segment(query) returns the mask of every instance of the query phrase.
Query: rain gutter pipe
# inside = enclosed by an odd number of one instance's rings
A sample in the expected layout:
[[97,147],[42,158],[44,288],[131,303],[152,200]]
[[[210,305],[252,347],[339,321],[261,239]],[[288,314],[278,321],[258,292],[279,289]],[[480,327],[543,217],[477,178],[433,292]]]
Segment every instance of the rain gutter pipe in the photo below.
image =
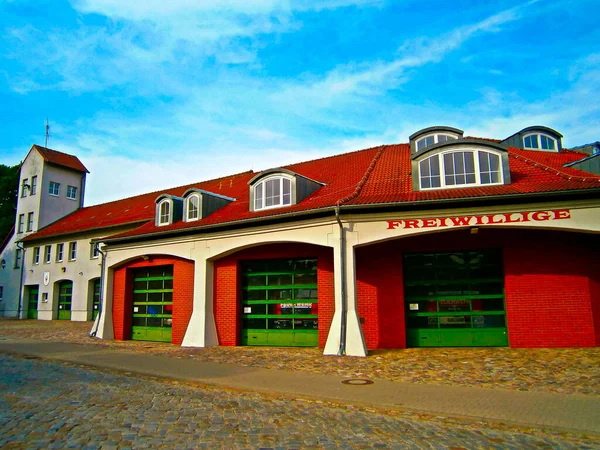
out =
[[19,296],[17,314],[17,319],[20,319],[21,312],[22,308],[23,292],[23,277],[25,261],[25,248],[23,247],[21,242],[17,242],[17,249],[21,250],[22,252],[20,264],[21,265],[20,270],[20,275]]
[[106,253],[98,247],[98,251],[101,256],[101,274],[100,281],[99,304],[99,310],[98,315],[94,323],[95,329],[93,327],[89,335],[91,338],[96,337],[98,331],[103,309],[103,298],[105,279],[106,254]]
[[340,234],[340,246],[341,268],[341,319],[340,342],[339,349],[337,355],[342,357],[345,353],[346,349],[347,321],[347,304],[346,281],[346,247],[345,230],[340,219],[340,207],[338,203],[335,208],[335,214],[336,220],[339,226]]

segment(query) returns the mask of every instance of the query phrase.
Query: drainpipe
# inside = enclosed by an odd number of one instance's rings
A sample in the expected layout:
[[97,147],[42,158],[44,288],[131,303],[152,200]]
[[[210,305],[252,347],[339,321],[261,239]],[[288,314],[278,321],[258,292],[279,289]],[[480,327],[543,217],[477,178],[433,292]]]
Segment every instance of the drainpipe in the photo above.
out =
[[100,282],[99,305],[99,311],[98,315],[94,324],[95,328],[93,327],[89,335],[91,338],[96,337],[100,322],[102,314],[103,308],[103,297],[105,277],[106,253],[98,247],[98,251],[101,256],[101,273]]
[[21,309],[22,309],[23,289],[23,277],[25,261],[25,248],[23,247],[21,242],[17,242],[17,249],[21,250],[22,252],[20,272],[19,298],[18,305],[17,315],[17,319],[20,319]]
[[346,247],[345,230],[339,216],[340,207],[338,203],[335,208],[335,212],[336,220],[338,223],[340,231],[340,247],[341,265],[341,300],[342,304],[341,313],[341,321],[340,346],[337,355],[342,356],[345,354],[347,326],[347,314],[346,273]]

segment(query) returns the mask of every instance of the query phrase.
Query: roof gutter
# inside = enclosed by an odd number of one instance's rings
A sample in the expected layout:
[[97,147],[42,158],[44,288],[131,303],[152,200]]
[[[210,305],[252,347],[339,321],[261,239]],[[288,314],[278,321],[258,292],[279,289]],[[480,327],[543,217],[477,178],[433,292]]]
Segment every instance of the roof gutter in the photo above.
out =
[[347,278],[346,269],[346,247],[345,230],[340,218],[340,206],[338,203],[335,208],[335,214],[336,220],[339,226],[340,236],[340,246],[341,268],[341,318],[340,341],[339,349],[337,355],[342,356],[345,354],[346,348],[347,322],[346,324],[347,314],[347,303],[346,282]]

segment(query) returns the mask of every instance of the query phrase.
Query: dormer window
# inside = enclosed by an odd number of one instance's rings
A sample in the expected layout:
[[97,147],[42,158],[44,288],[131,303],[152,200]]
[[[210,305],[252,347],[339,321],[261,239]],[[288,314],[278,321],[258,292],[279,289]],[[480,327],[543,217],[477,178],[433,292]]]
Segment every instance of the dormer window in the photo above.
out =
[[431,134],[433,135],[426,136],[416,141],[417,151],[420,151],[425,148],[429,146],[437,143],[444,142],[451,139],[455,139],[457,137],[446,134]]
[[158,208],[159,212],[158,217],[158,225],[160,226],[169,225],[171,222],[171,204],[170,200],[166,199],[158,203]]
[[523,141],[524,149],[546,150],[551,151],[556,151],[558,147],[556,140],[548,135],[539,133],[527,134],[529,135],[524,136]]
[[496,143],[477,139],[453,139],[424,150],[412,156],[413,190],[443,189],[508,184],[510,183],[510,174],[507,148]]
[[186,211],[185,216],[187,221],[192,221],[199,220],[200,216],[200,196],[197,194],[191,194],[186,200],[185,209]]
[[290,178],[283,176],[274,176],[264,180],[254,186],[254,210],[258,210],[278,207],[292,205],[292,197],[291,193],[292,187],[292,183]]
[[251,179],[248,183],[250,187],[250,210],[255,211],[290,206],[299,203],[321,187],[324,184],[316,181],[284,168],[276,168],[261,172]]

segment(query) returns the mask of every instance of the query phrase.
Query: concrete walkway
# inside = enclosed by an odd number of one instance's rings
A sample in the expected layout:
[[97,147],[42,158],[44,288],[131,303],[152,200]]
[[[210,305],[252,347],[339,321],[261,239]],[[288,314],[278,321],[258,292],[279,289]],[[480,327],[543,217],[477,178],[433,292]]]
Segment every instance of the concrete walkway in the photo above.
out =
[[172,379],[190,381],[207,385],[287,395],[346,403],[351,403],[396,410],[409,410],[433,414],[466,417],[478,420],[501,422],[526,426],[559,428],[565,430],[600,435],[600,397],[572,394],[562,394],[542,392],[526,392],[477,388],[405,383],[374,379],[374,384],[360,385],[343,384],[344,379],[340,377],[302,372],[244,367],[236,365],[204,362],[195,360],[145,354],[136,354],[108,348],[14,338],[1,338],[0,352],[33,356]]

